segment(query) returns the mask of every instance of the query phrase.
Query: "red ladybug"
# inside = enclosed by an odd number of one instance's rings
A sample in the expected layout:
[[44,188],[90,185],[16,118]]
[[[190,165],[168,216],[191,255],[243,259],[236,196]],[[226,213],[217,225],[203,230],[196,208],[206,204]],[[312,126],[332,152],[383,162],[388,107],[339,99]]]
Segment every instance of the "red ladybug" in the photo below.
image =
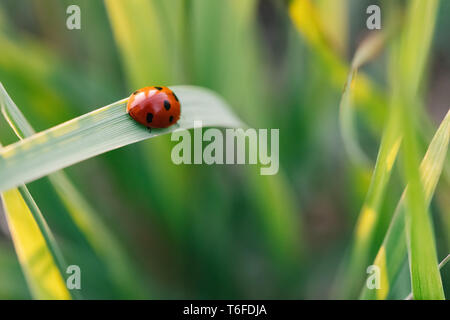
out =
[[150,86],[152,87],[145,87],[134,92],[130,97],[127,104],[127,111],[134,120],[150,128],[166,128],[176,123],[180,117],[180,103],[177,97],[173,91],[166,87]]

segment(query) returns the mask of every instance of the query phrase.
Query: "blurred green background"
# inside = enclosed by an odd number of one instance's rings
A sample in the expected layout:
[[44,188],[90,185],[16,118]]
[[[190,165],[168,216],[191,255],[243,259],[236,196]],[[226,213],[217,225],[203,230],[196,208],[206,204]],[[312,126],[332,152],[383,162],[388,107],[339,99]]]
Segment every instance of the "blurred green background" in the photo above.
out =
[[[69,264],[80,265],[82,273],[82,293],[84,298],[237,298],[257,299],[272,298],[331,298],[337,278],[347,256],[356,219],[368,188],[372,168],[352,162],[344,150],[339,128],[339,104],[349,63],[357,46],[371,32],[365,28],[367,5],[376,3],[382,6],[383,29],[389,15],[401,14],[406,1],[396,1],[396,6],[385,6],[387,1],[333,0],[312,0],[329,46],[317,46],[294,25],[289,12],[290,1],[261,0],[2,0],[0,4],[0,80],[35,129],[40,131],[125,97],[138,88],[149,85],[193,84],[210,88],[222,95],[242,119],[253,128],[280,128],[280,172],[274,176],[260,176],[254,166],[175,166],[170,159],[171,137],[165,136],[125,147],[80,163],[65,170],[99,219],[102,229],[90,239],[77,227],[64,204],[46,178],[30,183],[29,188],[55,235]],[[450,102],[450,1],[442,1],[423,87],[424,111],[423,126],[436,128],[448,110]],[[357,123],[362,147],[374,165],[387,109],[382,97],[388,90],[386,53],[382,54],[364,69],[374,86],[369,96],[356,102]],[[30,298],[2,213],[0,219],[0,299]],[[448,177],[439,183],[431,209],[434,219],[438,256],[443,257],[450,252],[450,186]],[[403,188],[400,170],[395,170],[381,212],[382,217],[373,247],[378,249]],[[68,30],[66,9],[72,3],[81,7],[81,30]],[[400,298],[410,292],[409,273],[405,267],[394,291]],[[17,140],[5,120],[0,118],[0,131],[3,145]],[[447,297],[450,289],[450,274],[442,274]],[[423,152],[432,134],[423,133]],[[101,250],[92,245],[96,240]]]

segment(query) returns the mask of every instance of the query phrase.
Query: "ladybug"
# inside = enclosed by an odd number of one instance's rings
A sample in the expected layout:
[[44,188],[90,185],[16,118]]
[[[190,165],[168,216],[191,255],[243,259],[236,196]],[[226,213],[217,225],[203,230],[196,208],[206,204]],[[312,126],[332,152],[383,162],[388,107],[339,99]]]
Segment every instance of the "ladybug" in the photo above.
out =
[[177,97],[173,91],[166,87],[148,86],[133,92],[128,100],[127,107],[127,112],[133,119],[149,128],[166,128],[176,123],[180,117],[180,103]]

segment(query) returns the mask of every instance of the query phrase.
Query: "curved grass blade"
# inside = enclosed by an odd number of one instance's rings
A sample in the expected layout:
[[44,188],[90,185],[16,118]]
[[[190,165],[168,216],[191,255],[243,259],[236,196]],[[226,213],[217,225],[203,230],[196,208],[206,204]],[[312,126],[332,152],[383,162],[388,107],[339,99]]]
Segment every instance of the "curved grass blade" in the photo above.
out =
[[367,194],[357,220],[354,233],[354,240],[350,254],[350,260],[343,276],[338,280],[339,284],[339,291],[343,296],[348,298],[356,296],[364,278],[366,269],[374,239],[376,226],[380,217],[379,213],[396,158],[402,141],[402,137],[397,124],[399,120],[399,110],[394,105],[390,111],[388,122],[381,142],[376,163]]
[[371,36],[361,43],[356,52],[351,65],[340,103],[340,127],[345,149],[349,155],[349,158],[355,163],[364,167],[368,167],[370,161],[362,149],[361,149],[357,140],[357,135],[354,123],[352,96],[358,69],[376,56],[384,45],[385,39],[385,34],[380,32],[378,33],[373,33]]
[[1,198],[8,225],[17,255],[33,298],[38,299],[70,299],[71,295],[67,289],[62,274],[64,274],[66,265],[63,259],[48,227],[37,206],[25,186],[21,186],[17,189],[11,189],[2,193]]
[[[329,82],[337,89],[341,89],[349,73],[350,67],[333,50],[328,37],[325,32],[320,14],[314,4],[309,0],[291,0],[289,7],[289,14],[296,28],[320,59],[329,74]],[[354,98],[356,104],[361,105],[374,126],[372,129],[378,130],[383,127],[386,115],[385,98],[380,89],[364,74],[360,74],[355,83]]]
[[182,102],[182,113],[181,118],[176,125],[165,129],[156,129],[150,130],[132,120],[126,112],[126,106],[127,98],[79,117],[15,143],[0,150],[0,190],[8,190],[21,184],[29,182],[76,163],[108,151],[122,147],[126,145],[182,129],[189,129],[194,127],[194,121],[202,121],[202,126],[233,127],[244,126],[231,112],[229,107],[213,92],[203,88],[188,86],[176,86],[172,88]]
[[[404,205],[406,190],[405,190],[398,204],[386,235],[373,264],[380,268],[381,280],[381,290],[370,290],[364,285],[360,297],[362,299],[387,299],[390,288],[394,282],[400,270],[407,253],[405,229],[405,209]],[[450,110],[436,132],[421,163],[420,170],[426,204],[429,205],[442,172],[447,154],[450,135]]]
[[[111,280],[116,283],[128,297],[145,298],[145,290],[140,283],[135,277],[136,273],[120,244],[111,233],[100,219],[95,211],[73,184],[67,175],[62,171],[58,171],[48,176],[50,181],[76,226],[80,229],[90,244],[97,253],[104,261],[111,275]],[[0,103],[2,112],[11,127],[20,139],[34,135],[35,132],[22,113],[10,97],[0,82]]]
[[[366,199],[357,222],[356,228],[355,241],[352,249],[349,270],[348,268],[347,279],[356,275],[365,276],[365,268],[370,257],[371,248],[373,248],[374,231],[379,221],[379,210],[383,200],[385,189],[390,177],[392,166],[397,156],[398,151],[403,138],[403,134],[399,125],[404,119],[401,108],[403,95],[399,93],[399,85],[401,81],[395,77],[399,74],[395,72],[391,75],[392,85],[394,89],[390,104],[390,115],[380,148],[378,157],[375,169]],[[419,81],[422,77],[424,68],[423,62],[428,53],[430,43],[429,38],[433,28],[427,26],[428,32],[423,33],[419,33],[420,38],[413,39],[416,46],[412,52],[406,51],[401,52],[402,59],[407,56],[416,55],[418,60],[422,62],[417,70],[414,64],[409,65],[410,69],[414,69],[414,73],[410,73],[408,81],[411,85],[410,86],[409,96],[415,96],[418,88]],[[353,281],[354,286],[344,286],[344,291],[347,291],[352,297],[355,292],[350,289],[361,284],[359,280]],[[398,65],[395,60],[392,60],[391,70],[396,70]],[[364,61],[368,54],[364,54],[355,60]],[[382,259],[385,252],[380,250],[378,259]],[[428,17],[429,24],[433,26],[432,17]],[[411,25],[406,25],[405,30],[409,30]],[[382,291],[378,290],[379,296],[383,296]],[[416,6],[418,2],[412,3],[412,7]],[[409,58],[409,61],[414,61]]]
[[[379,211],[383,202],[384,196],[399,149],[402,139],[401,133],[398,127],[400,112],[394,100],[391,100],[387,122],[380,145],[375,166],[367,193],[356,223],[348,264],[339,275],[336,288],[338,295],[344,298],[353,298],[357,296],[365,276],[365,270],[374,248],[374,239],[376,235],[376,228],[380,219]],[[354,79],[354,74],[358,68],[373,57],[381,47],[386,39],[384,34],[376,34],[364,42],[357,51],[353,60],[352,69],[341,100],[341,128],[344,140],[350,147],[349,151],[358,162],[367,165],[367,158],[362,154],[356,141],[352,122],[351,101],[349,96],[351,83]]]

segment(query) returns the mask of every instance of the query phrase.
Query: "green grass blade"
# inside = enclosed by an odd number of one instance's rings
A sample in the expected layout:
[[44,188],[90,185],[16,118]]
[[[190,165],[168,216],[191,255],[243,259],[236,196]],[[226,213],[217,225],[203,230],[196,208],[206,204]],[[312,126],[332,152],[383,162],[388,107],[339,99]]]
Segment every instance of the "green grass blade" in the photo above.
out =
[[6,147],[0,151],[0,190],[8,190],[20,184],[29,182],[81,161],[100,154],[126,145],[172,132],[180,128],[187,129],[193,128],[195,120],[202,121],[203,126],[232,127],[242,126],[241,122],[232,114],[229,107],[224,103],[222,99],[212,92],[202,88],[187,86],[176,86],[171,88],[176,92],[182,104],[182,115],[177,125],[164,129],[155,129],[151,131],[134,121],[126,112],[126,105],[127,99],[124,99],[49,129]]
[[419,167],[417,157],[418,149],[415,135],[411,120],[407,114],[408,110],[404,106],[404,141],[404,163],[408,185],[408,189],[406,197],[406,226],[408,243],[411,278],[412,282],[412,291],[415,299],[445,299],[440,274],[438,268],[436,248],[432,224],[425,198],[422,184],[420,180]]
[[[73,184],[64,172],[60,171],[49,175],[48,177],[56,192],[76,225],[82,232],[90,244],[100,257],[104,260],[110,275],[111,280],[123,290],[127,297],[143,298],[145,290],[135,276],[136,272],[130,263],[128,258],[121,245],[98,217],[98,215],[95,211]],[[10,97],[0,82],[0,103],[2,112],[17,136],[21,139],[31,136],[36,133],[22,113]]]
[[439,270],[432,222],[425,197],[422,183],[420,179],[418,153],[419,151],[415,124],[414,120],[415,102],[421,78],[416,76],[424,69],[432,39],[438,5],[438,0],[423,1],[415,0],[410,2],[407,21],[397,58],[398,71],[399,101],[402,112],[402,127],[404,136],[403,157],[405,176],[408,183],[408,189],[406,195],[405,221],[412,287],[414,299],[445,299]]
[[[394,282],[400,270],[407,253],[405,229],[405,209],[404,205],[406,190],[402,196],[398,204],[386,235],[373,264],[380,268],[381,276],[381,290],[370,290],[364,285],[360,298],[363,299],[387,299],[390,288]],[[422,161],[420,169],[423,187],[426,203],[429,204],[433,195],[444,166],[447,154],[450,135],[450,112],[448,112],[435,134]]]
[[[444,267],[450,260],[450,254],[448,255],[440,262],[438,267],[440,271],[444,268]],[[412,300],[413,298],[413,294],[412,292],[404,299],[407,300]]]

